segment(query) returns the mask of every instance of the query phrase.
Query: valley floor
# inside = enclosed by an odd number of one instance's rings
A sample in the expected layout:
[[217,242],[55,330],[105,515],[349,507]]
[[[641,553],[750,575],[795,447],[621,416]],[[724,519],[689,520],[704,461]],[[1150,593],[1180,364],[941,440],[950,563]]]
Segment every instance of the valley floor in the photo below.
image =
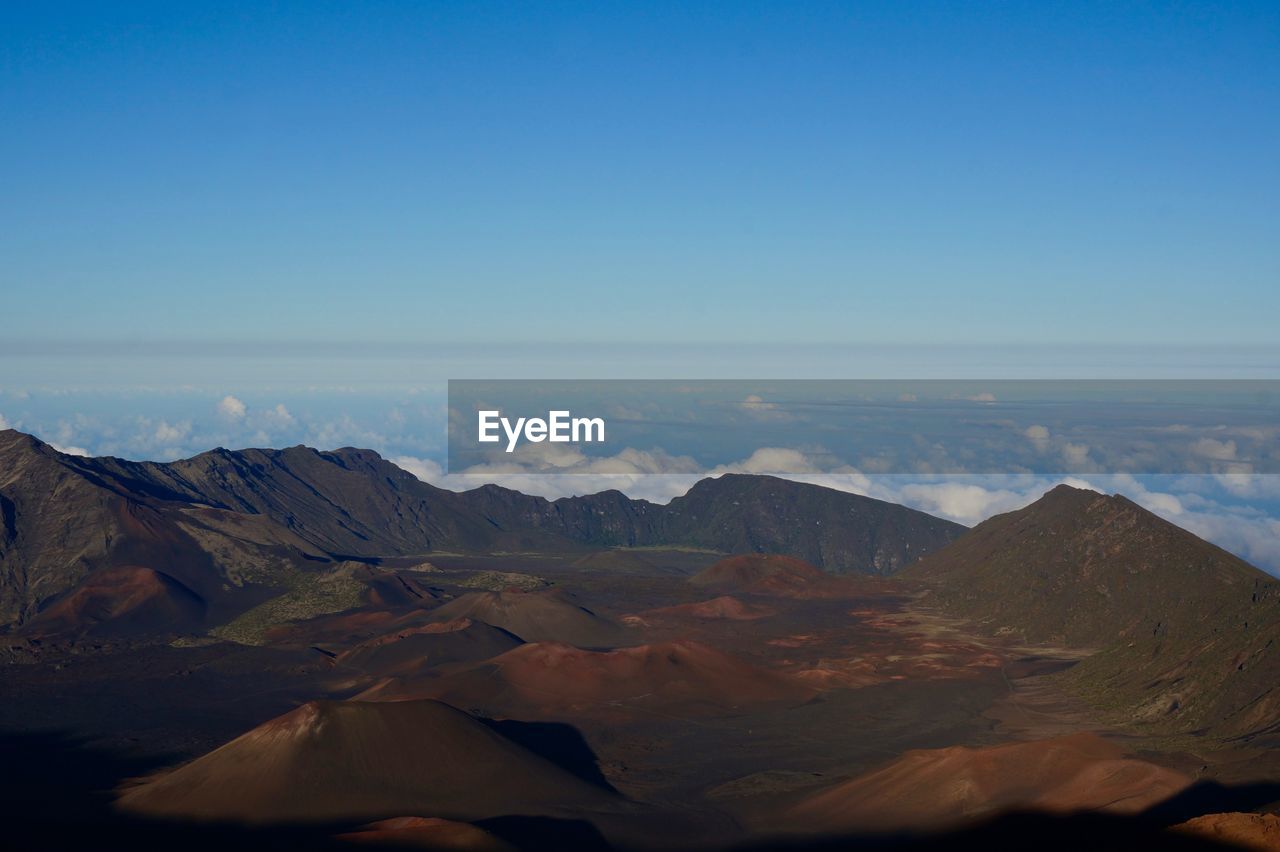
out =
[[[1091,836],[1093,845],[1210,848],[1214,840],[1168,828],[1207,813],[1266,810],[1280,804],[1280,752],[1273,743],[1158,739],[1107,723],[1055,677],[1079,659],[1080,651],[1026,647],[973,634],[921,606],[908,585],[888,580],[843,578],[818,586],[704,585],[689,580],[721,557],[685,551],[614,551],[584,565],[582,554],[446,555],[388,560],[377,570],[431,590],[431,601],[367,601],[354,609],[264,624],[254,645],[199,636],[158,644],[123,638],[10,636],[0,677],[0,757],[5,822],[24,845],[54,847],[105,831],[132,845],[256,846],[319,848],[382,817],[447,818],[480,827],[474,836],[432,823],[363,830],[360,842],[411,841],[430,847],[486,848],[819,846],[845,836],[896,848],[1035,835],[1038,848],[1058,848]],[[234,787],[233,768],[214,762],[217,747],[315,700],[441,700],[467,713],[537,765],[600,793],[604,805],[576,799],[561,809],[506,813],[504,801],[477,789],[477,808],[444,813],[386,811],[246,828],[234,819],[174,820],[182,809],[157,791],[133,812],[119,809],[118,792],[175,765]],[[445,764],[421,768],[425,784],[492,783],[469,768],[455,779]],[[371,729],[358,728],[361,742],[379,742]],[[324,760],[347,759],[337,742]],[[493,635],[476,633],[478,623],[499,628]],[[391,755],[364,754],[374,767]],[[280,761],[311,759],[292,751]]]

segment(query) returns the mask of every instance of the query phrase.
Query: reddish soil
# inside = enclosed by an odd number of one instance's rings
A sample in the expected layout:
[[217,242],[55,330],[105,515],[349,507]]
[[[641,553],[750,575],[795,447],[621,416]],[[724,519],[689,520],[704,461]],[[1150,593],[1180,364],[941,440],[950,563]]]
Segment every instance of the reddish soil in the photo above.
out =
[[579,605],[563,592],[558,590],[521,591],[514,588],[498,592],[476,592],[464,595],[436,609],[433,614],[433,620],[450,620],[462,617],[471,618],[503,629],[528,642],[563,642],[582,647],[603,647],[618,643],[623,631],[618,624]]
[[435,818],[413,817],[399,817],[370,823],[359,831],[339,835],[340,839],[353,843],[401,848],[422,848],[446,851],[453,850],[471,852],[514,852],[515,848],[489,832],[467,823]]
[[689,618],[705,620],[754,621],[777,615],[776,609],[760,604],[745,603],[738,599],[727,595],[704,601],[649,610],[639,615],[643,623],[653,619],[674,618]]
[[482,709],[487,713],[519,718],[548,719],[602,716],[685,717],[739,713],[751,707],[805,703],[817,692],[796,678],[759,667],[692,640],[600,651],[586,651],[559,642],[524,645],[468,670],[435,679],[385,682],[361,696],[367,700],[394,700],[401,697],[433,697],[461,707]]
[[806,832],[838,832],[937,829],[951,827],[1015,808],[1062,814],[1089,810],[1133,815],[1181,791],[1193,782],[1188,776],[1131,756],[1122,747],[1087,732],[1052,739],[1005,744],[986,748],[960,747],[911,751],[874,770],[808,797],[785,814],[789,827]]
[[1210,814],[1198,817],[1174,827],[1173,832],[1192,836],[1242,849],[1257,850],[1280,850],[1280,816],[1273,814],[1243,813],[1235,812]]
[[380,703],[316,701],[270,721],[182,767],[145,779],[121,795],[117,806],[131,813],[235,822],[305,822],[383,818],[389,813],[428,812],[451,818],[473,819],[512,813],[547,813],[575,807],[610,807],[617,797],[530,753],[464,713],[435,701]]
[[103,633],[145,630],[180,631],[198,626],[205,617],[205,602],[189,588],[168,575],[147,567],[126,566],[97,571],[90,574],[80,584],[33,619],[26,632],[33,635],[67,633],[99,632]]
[[441,665],[485,660],[510,650],[521,644],[520,640],[509,632],[469,618],[462,618],[444,622],[438,622],[401,629],[363,642],[337,656],[336,663],[374,676],[385,677],[415,673]]

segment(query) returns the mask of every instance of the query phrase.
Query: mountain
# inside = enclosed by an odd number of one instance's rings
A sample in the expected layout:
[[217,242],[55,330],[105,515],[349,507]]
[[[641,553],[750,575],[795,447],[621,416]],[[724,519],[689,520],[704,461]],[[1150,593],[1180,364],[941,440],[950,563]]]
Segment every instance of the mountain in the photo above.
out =
[[758,475],[728,474],[696,483],[686,495],[673,499],[665,508],[662,543],[702,547],[727,553],[773,553],[796,557],[833,573],[888,575],[952,541],[966,531],[964,527],[903,506],[811,484]]
[[[286,565],[327,558],[324,552],[284,527],[260,516],[229,511],[161,489],[134,472],[149,467],[111,459],[84,459],[63,454],[30,436],[11,430],[0,431],[0,625],[31,621],[44,604],[53,604],[96,571],[111,569],[150,570],[160,582],[183,590],[199,602],[183,608],[186,618],[171,625],[174,630],[192,629],[228,610],[236,590],[270,576]],[[110,602],[111,587],[98,583],[81,597],[97,599],[86,611],[100,615],[132,608],[127,601]],[[96,614],[82,625],[59,621],[61,631],[100,625]],[[137,585],[126,584],[125,595],[133,595]],[[63,607],[64,614],[73,614],[80,605]]]
[[123,792],[117,805],[128,812],[155,817],[241,822],[323,822],[379,819],[400,814],[476,819],[511,814],[558,814],[572,808],[614,808],[620,800],[615,794],[590,784],[515,744],[465,713],[433,700],[381,703],[315,701],[268,722],[188,764],[147,779]]
[[726,558],[718,561],[689,579],[691,584],[721,593],[743,593],[773,597],[814,598],[848,596],[852,594],[847,581],[834,578],[802,560],[787,556],[764,554],[746,554]]
[[1255,592],[1273,579],[1240,559],[1162,519],[1125,498],[1060,485],[1026,508],[989,519],[949,546],[921,560],[902,576],[927,578],[934,588],[929,599],[948,611],[972,619],[992,631],[1012,633],[1033,642],[1095,648],[1144,632],[1177,630],[1231,609],[1240,600],[1250,603]]
[[1272,813],[1264,814],[1240,812],[1228,812],[1203,815],[1173,827],[1172,832],[1203,839],[1230,848],[1250,850],[1273,850],[1280,847],[1280,817]]
[[494,534],[484,519],[457,500],[455,494],[429,485],[370,451],[347,448],[328,453],[300,446],[280,450],[254,449],[231,451],[219,448],[188,459],[167,463],[136,463],[115,459],[77,459],[74,464],[113,482],[130,493],[147,495],[168,502],[177,501],[207,505],[230,512],[268,518],[324,553],[339,556],[369,557],[397,553],[421,553],[442,547],[484,547],[494,542]]
[[775,616],[777,612],[768,606],[746,603],[727,594],[713,599],[697,602],[652,609],[645,612],[640,616],[641,621],[651,618],[666,618],[708,620],[753,621]]
[[559,642],[542,642],[523,645],[467,669],[439,677],[387,681],[360,695],[362,700],[396,700],[402,698],[434,698],[469,708],[482,708],[487,715],[521,719],[560,720],[590,716],[613,717],[630,713],[659,717],[739,714],[749,707],[802,704],[818,694],[809,685],[786,674],[759,667],[698,642],[682,640],[599,651],[584,650]]
[[527,642],[555,641],[586,647],[601,647],[615,644],[622,636],[622,628],[616,623],[577,604],[563,591],[555,589],[528,592],[517,589],[509,589],[499,592],[487,591],[465,594],[432,611],[432,619],[442,621],[463,618],[476,620],[501,629]]
[[705,480],[666,506],[630,499],[616,491],[550,501],[491,485],[460,493],[426,484],[371,451],[347,448],[325,453],[301,446],[284,449],[213,450],[182,461],[158,463],[69,456],[20,431],[0,430],[0,624],[24,624],[71,591],[93,571],[131,566],[161,573],[199,597],[206,622],[244,610],[242,588],[280,589],[318,562],[454,551],[576,550],[618,546],[667,546],[791,554],[833,573],[887,573],[956,538],[965,528],[911,509],[829,489],[767,477],[734,475]]
[[803,559],[831,573],[890,574],[965,533],[965,527],[906,507],[824,487],[761,475],[728,474],[699,481],[685,494],[663,505],[628,498],[616,490],[550,501],[491,485],[454,495],[498,529],[554,537],[597,547],[693,547],[728,553],[780,553]]
[[197,625],[204,621],[205,603],[200,597],[177,581],[160,572],[144,567],[106,568],[91,574],[72,591],[38,614],[28,625],[32,633],[45,635],[150,632],[162,633],[176,625]]
[[910,751],[879,768],[806,797],[787,814],[790,823],[816,833],[918,831],[953,827],[1011,810],[1038,811],[1061,814],[1082,811],[1135,814],[1182,791],[1193,782],[1189,777],[1140,759],[1091,733],[1080,733],[1053,739],[1005,744],[982,748],[958,747]]
[[406,628],[367,640],[339,654],[336,659],[337,664],[382,677],[418,672],[446,664],[478,661],[491,658],[520,645],[521,640],[509,632],[485,623],[467,618],[461,618],[446,622],[437,622]]
[[969,621],[987,633],[1010,635],[1029,642],[1097,651],[1062,676],[1065,683],[1125,721],[1168,732],[1209,731],[1234,735],[1280,730],[1280,584],[1273,577],[1127,500],[1063,485],[1026,508],[988,519],[953,543],[921,560],[901,575],[929,589],[922,602]]

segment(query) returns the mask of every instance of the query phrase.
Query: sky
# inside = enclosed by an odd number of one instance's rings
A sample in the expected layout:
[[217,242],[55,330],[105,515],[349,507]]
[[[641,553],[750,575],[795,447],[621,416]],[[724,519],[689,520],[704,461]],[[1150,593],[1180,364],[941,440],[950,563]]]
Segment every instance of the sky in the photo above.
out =
[[[64,3],[0,3],[0,426],[28,430],[70,452],[168,460],[221,446],[369,446],[429,480],[457,488],[477,483],[444,470],[444,381],[457,378],[879,379],[1280,379],[1280,4],[1262,3],[487,3]],[[1086,485],[1128,493],[1167,517],[1280,573],[1280,477],[1132,479],[1099,470]],[[972,523],[1029,501],[1058,480],[1045,474],[918,481],[835,471],[804,456],[788,471]],[[634,446],[608,457],[484,475],[549,497],[610,487],[665,501],[688,485],[689,474],[655,472],[653,446]],[[766,443],[715,459],[713,470],[763,471],[786,449]],[[1040,419],[1056,452],[1083,441]],[[1019,453],[1038,449],[1018,427]]]
[[927,343],[1270,344],[1280,296],[1280,14],[1275,3],[170,3],[6,3],[0,11],[0,185],[0,284],[4,291],[3,336],[13,341],[494,345],[601,345]]

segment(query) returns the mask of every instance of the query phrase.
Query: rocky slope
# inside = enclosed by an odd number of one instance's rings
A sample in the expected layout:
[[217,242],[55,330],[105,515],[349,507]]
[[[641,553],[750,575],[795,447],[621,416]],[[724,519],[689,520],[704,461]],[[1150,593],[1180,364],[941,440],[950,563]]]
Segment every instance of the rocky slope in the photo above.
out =
[[1280,728],[1280,582],[1221,549],[1160,518],[1123,497],[1060,486],[1026,508],[989,519],[952,544],[922,560],[903,574],[930,589],[923,601],[994,634],[1007,634],[1028,641],[1097,651],[1063,676],[1064,681],[1122,721],[1160,732],[1193,732],[1226,735],[1256,734]]

